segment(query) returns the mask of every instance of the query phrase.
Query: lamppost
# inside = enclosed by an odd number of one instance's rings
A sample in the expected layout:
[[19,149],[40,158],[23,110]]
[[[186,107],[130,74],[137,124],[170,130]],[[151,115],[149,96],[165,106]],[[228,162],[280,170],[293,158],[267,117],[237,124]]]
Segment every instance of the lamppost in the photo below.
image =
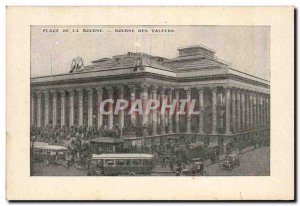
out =
[[30,141],[30,175],[32,176],[34,173],[34,160],[33,153],[34,147],[34,143],[36,140],[36,136],[32,135],[34,136],[31,136]]

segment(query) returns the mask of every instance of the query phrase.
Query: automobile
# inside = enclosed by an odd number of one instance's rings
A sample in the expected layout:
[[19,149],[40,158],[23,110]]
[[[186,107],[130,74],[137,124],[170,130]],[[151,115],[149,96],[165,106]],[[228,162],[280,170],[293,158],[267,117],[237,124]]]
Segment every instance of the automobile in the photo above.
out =
[[221,162],[219,166],[222,168],[230,169],[230,170],[234,168],[235,166],[239,166],[240,164],[239,155],[237,154],[229,154],[228,156],[227,154],[225,161]]
[[196,161],[198,162],[193,162],[191,167],[189,168],[184,168],[181,164],[176,170],[176,176],[207,176],[207,172],[204,169],[204,163],[201,161]]
[[190,172],[192,176],[200,175],[203,176],[207,176],[207,172],[204,169],[204,164],[201,160],[201,162],[194,162],[191,168],[190,167]]

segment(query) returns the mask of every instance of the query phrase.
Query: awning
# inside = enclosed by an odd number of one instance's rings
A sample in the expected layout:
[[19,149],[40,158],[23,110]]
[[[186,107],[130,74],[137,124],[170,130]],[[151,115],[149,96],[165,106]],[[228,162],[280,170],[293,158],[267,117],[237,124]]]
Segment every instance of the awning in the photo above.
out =
[[105,137],[100,137],[96,138],[92,140],[89,141],[92,143],[103,143],[116,144],[124,142],[122,141],[124,140],[119,138]]

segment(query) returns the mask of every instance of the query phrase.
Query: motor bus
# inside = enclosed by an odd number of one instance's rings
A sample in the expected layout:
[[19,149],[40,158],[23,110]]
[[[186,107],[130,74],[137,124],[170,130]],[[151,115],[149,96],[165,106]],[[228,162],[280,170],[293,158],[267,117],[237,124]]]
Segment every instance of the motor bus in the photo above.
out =
[[93,154],[92,157],[91,166],[88,171],[88,175],[95,176],[119,176],[117,175],[124,176],[147,175],[151,174],[154,167],[153,155],[149,154],[135,154],[128,153],[124,154]]
[[38,162],[47,164],[52,163],[57,163],[60,161],[65,160],[65,155],[67,151],[67,148],[62,146],[57,145],[41,144],[37,144],[39,145],[34,145],[33,152],[33,156],[34,160]]

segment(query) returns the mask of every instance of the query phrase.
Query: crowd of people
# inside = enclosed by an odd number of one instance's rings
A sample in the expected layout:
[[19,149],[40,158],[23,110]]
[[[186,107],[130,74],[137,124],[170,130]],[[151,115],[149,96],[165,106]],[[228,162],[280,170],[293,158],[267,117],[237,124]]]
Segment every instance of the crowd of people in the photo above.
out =
[[68,127],[69,126],[58,127],[52,127],[52,125],[48,125],[47,127],[31,127],[31,136],[35,136],[36,137],[36,141],[46,142],[56,144],[54,143],[58,143],[59,140],[70,140],[74,138],[78,138],[84,140],[91,140],[97,137],[102,137],[100,136],[108,137],[112,137],[119,138],[120,132],[115,126],[113,129],[108,129],[105,125],[99,129],[93,126],[89,127],[83,126],[74,126]]

